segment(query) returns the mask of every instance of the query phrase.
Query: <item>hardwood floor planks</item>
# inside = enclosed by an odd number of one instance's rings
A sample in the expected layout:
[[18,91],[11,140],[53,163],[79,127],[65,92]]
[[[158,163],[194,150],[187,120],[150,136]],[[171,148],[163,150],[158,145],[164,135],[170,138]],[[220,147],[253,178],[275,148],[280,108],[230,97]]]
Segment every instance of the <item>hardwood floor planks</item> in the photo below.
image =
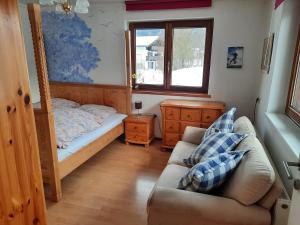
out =
[[154,185],[165,166],[170,156],[170,152],[164,152],[160,151],[160,141],[155,140],[147,151],[142,145],[126,145],[117,140],[114,142],[62,180],[63,199],[59,203],[47,202],[47,212],[49,225],[146,225],[146,208],[148,197]]

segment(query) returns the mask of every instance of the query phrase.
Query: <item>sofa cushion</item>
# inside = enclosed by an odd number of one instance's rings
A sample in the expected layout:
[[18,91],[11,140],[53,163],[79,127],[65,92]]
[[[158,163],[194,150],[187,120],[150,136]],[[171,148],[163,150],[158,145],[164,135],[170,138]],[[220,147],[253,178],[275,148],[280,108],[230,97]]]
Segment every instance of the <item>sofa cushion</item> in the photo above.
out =
[[227,112],[225,113],[214,122],[206,131],[204,135],[203,139],[205,139],[212,134],[218,132],[228,133],[233,132],[234,117],[236,110],[236,108],[232,108]]
[[186,190],[190,191],[206,193],[215,188],[218,187],[225,182],[227,178],[234,170],[244,155],[248,151],[233,151],[227,152],[209,158],[205,161],[199,163],[192,167],[184,177],[182,177],[178,185],[178,189]]
[[198,146],[187,142],[182,141],[178,141],[176,145],[172,152],[171,156],[169,159],[168,164],[175,164],[179,165],[186,166],[184,162],[183,161],[184,159],[189,157],[194,151],[196,148]]
[[270,189],[262,199],[257,202],[257,206],[258,205],[266,209],[270,210],[275,203],[278,198],[282,193],[282,186],[283,186],[280,180],[276,175],[276,179],[274,183]]
[[183,166],[171,164],[166,166],[156,184],[156,186],[160,186],[168,188],[177,188],[178,183],[183,176],[188,172],[189,168]]
[[206,129],[205,128],[201,128],[189,126],[187,126],[184,131],[184,133],[182,137],[182,141],[188,142],[193,144],[198,145],[202,142],[203,137],[206,131]]
[[218,154],[233,150],[239,143],[242,140],[247,136],[242,134],[228,133],[215,133],[204,139],[204,140],[195,150],[188,158],[184,159],[184,161],[185,165],[189,166],[193,166],[200,162],[201,159],[201,161],[205,160],[209,157],[214,156]]
[[275,173],[261,144],[257,138],[251,135],[250,135],[242,141],[237,147],[237,150],[242,149],[250,149],[249,153],[244,157],[239,166],[231,178],[224,186],[221,191],[223,196],[235,199],[245,205],[251,205],[255,203],[261,199],[269,190],[273,184],[275,180]]
[[249,206],[245,206],[234,200],[218,196],[208,194],[196,193],[172,188],[156,187],[149,201],[148,210],[148,225],[271,225],[271,216],[269,211],[261,207],[255,205]]
[[256,136],[256,132],[254,127],[251,122],[248,118],[249,117],[244,116],[239,118],[234,122],[234,133],[238,133],[247,134],[251,135]]

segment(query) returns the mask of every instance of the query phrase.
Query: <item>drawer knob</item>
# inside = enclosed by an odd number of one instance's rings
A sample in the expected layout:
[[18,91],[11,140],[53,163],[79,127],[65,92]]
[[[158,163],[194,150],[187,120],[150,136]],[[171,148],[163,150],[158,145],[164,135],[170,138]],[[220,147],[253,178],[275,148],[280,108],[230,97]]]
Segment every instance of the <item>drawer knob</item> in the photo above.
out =
[[186,116],[189,118],[192,116],[188,115]]
[[138,129],[137,128],[135,125],[134,129]]
[[209,116],[205,117],[208,119],[211,117]]

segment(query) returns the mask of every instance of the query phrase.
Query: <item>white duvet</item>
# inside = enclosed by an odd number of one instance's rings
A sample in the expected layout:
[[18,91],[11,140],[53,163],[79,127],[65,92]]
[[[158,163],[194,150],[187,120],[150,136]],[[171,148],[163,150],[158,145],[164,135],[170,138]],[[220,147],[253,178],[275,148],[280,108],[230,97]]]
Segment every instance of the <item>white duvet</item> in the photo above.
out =
[[[58,148],[67,148],[68,146],[74,139],[79,137],[100,127],[103,121],[107,118],[113,114],[117,112],[114,108],[108,106],[91,104],[84,105],[80,105],[79,103],[69,100],[60,98],[52,98],[52,102],[56,134],[56,140]],[[40,107],[40,103],[36,103],[34,107]]]

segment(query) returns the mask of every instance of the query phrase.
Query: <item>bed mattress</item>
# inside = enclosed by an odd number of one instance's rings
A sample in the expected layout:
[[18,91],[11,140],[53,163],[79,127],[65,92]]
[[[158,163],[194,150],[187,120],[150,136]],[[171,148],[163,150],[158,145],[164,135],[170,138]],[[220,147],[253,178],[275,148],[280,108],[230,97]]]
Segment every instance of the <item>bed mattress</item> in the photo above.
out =
[[102,124],[102,126],[93,131],[83,135],[75,139],[69,144],[67,148],[63,149],[57,148],[58,154],[58,161],[62,161],[71,155],[78,151],[83,147],[87,145],[100,137],[117,126],[122,123],[122,122],[127,116],[128,115],[120,114],[113,114],[105,120]]

